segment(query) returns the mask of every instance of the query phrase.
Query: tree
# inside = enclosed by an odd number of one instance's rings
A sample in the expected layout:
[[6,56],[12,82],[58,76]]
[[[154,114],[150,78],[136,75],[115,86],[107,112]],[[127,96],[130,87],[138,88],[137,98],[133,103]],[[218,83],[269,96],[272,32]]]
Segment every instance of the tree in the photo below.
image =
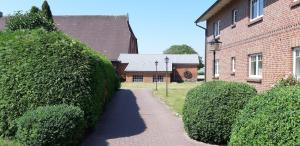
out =
[[41,11],[38,7],[34,6],[32,6],[31,10],[30,8],[30,13],[33,14],[40,13]]
[[[172,46],[168,49],[163,52],[164,54],[199,54],[191,47],[185,44],[181,45],[174,45]],[[198,67],[199,69],[204,67],[203,60],[202,62],[202,57],[201,57],[198,55],[199,61],[199,65]]]
[[42,12],[45,18],[52,22],[54,22],[51,10],[49,5],[47,1],[48,0],[45,0],[42,5]]

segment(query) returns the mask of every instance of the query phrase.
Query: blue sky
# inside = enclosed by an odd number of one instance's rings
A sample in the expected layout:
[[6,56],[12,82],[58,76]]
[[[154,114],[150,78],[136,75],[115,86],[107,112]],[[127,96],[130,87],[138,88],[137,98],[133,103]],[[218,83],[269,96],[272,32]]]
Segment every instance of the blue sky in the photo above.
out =
[[[196,18],[206,10],[209,6],[213,4],[215,0],[141,0],[48,0],[53,14],[56,15],[120,15],[129,14],[130,22],[134,32],[138,39],[140,53],[147,54],[162,53],[162,51],[175,44],[187,44],[191,46],[202,56],[204,55],[204,31],[201,29],[195,26],[194,22]],[[25,11],[30,9],[32,5],[41,6],[43,0],[1,0],[0,9],[5,15],[7,15],[19,10]]]

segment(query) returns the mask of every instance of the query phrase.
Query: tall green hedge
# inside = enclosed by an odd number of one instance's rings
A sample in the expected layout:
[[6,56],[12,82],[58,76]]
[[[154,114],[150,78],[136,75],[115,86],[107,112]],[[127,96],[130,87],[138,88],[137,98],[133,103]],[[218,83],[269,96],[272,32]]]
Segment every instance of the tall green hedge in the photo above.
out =
[[111,63],[103,56],[93,51],[85,45],[68,37],[61,32],[48,32],[42,29],[36,30],[27,30],[5,31],[0,32],[0,135],[5,137],[13,136],[16,131],[15,120],[27,111],[40,106],[62,104],[74,105],[79,107],[85,112],[85,119],[88,127],[93,127],[100,116],[103,109],[103,104],[108,100],[115,90],[116,82],[114,69]]
[[70,146],[75,145],[79,143],[81,138],[84,134],[84,114],[82,110],[78,107],[71,106],[65,105],[56,105],[50,106],[39,107],[36,109],[31,111],[27,111],[24,115],[17,120],[17,126],[18,128],[16,136],[17,140],[23,144],[27,146]]
[[300,146],[300,89],[298,85],[293,87],[288,87],[278,88],[271,90],[266,93],[257,96],[249,101],[249,102],[242,111],[240,115],[239,115],[232,131],[231,137],[229,145],[232,146],[246,146],[250,145],[257,146]]
[[187,97],[185,101],[183,112],[183,119],[185,128],[189,136],[193,139],[208,143],[217,144],[228,144],[230,134],[232,126],[239,112],[244,106],[248,101],[251,98],[257,94],[255,88],[243,83],[228,82],[218,81],[214,81],[205,83],[195,88],[188,92]]

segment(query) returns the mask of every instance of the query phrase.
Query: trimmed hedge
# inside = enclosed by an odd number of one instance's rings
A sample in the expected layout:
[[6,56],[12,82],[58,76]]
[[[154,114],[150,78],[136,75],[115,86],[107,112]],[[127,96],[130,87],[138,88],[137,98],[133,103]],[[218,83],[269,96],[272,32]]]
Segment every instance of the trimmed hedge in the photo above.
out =
[[267,146],[276,145],[280,145],[293,146],[300,145],[300,89],[298,85],[294,87],[287,87],[274,89],[256,97],[250,100],[250,101],[245,107],[239,115],[232,131],[231,137],[229,145],[233,146],[256,145],[269,145]]
[[186,98],[183,111],[183,119],[185,128],[189,136],[193,139],[208,143],[217,144],[226,144],[229,140],[231,129],[236,117],[240,111],[248,101],[251,98],[257,94],[255,88],[243,83],[228,82],[218,81],[214,81],[205,83],[189,91]]
[[17,125],[18,129],[16,137],[18,141],[25,145],[30,146],[56,146],[60,145],[69,146],[78,144],[80,141],[80,139],[84,133],[84,112],[78,107],[71,106],[65,105],[58,105],[56,106],[51,106],[39,107],[35,110],[29,111],[27,112],[21,117],[17,120]]
[[113,66],[104,56],[94,51],[83,44],[70,38],[61,32],[48,32],[42,29],[36,30],[28,30],[6,31],[0,32],[0,136],[9,137],[14,136],[17,129],[15,125],[15,120],[24,114],[27,110],[32,110],[40,106],[62,104],[74,105],[79,107],[84,111],[87,127],[91,128],[95,125],[101,114],[104,105],[115,91],[118,85],[114,75],[115,73]]

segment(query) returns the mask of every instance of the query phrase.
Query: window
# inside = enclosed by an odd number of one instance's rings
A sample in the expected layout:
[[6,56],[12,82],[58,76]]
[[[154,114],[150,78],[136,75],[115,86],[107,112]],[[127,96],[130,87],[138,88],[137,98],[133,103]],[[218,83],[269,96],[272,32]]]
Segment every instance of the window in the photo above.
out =
[[235,73],[235,57],[232,57],[231,60],[231,69],[232,73]]
[[216,37],[220,36],[220,25],[221,21],[220,20],[214,23],[214,36]]
[[159,76],[154,75],[153,78],[153,82],[164,82],[164,77],[161,75],[157,75]]
[[133,82],[143,82],[143,75],[133,75]]
[[251,20],[258,18],[263,16],[264,0],[250,0],[250,16]]
[[260,54],[253,54],[255,55],[250,55],[249,58],[249,77],[252,78],[262,78],[262,55]]
[[293,64],[294,68],[293,66],[294,70],[293,68],[294,72],[293,70],[295,76],[298,78],[300,77],[300,48],[296,48],[295,50],[294,48],[294,62],[293,60],[294,64],[293,62],[294,66]]
[[215,77],[219,77],[219,59],[216,59],[215,62]]
[[238,14],[238,10],[233,10],[232,13],[232,24],[235,24],[237,21]]

